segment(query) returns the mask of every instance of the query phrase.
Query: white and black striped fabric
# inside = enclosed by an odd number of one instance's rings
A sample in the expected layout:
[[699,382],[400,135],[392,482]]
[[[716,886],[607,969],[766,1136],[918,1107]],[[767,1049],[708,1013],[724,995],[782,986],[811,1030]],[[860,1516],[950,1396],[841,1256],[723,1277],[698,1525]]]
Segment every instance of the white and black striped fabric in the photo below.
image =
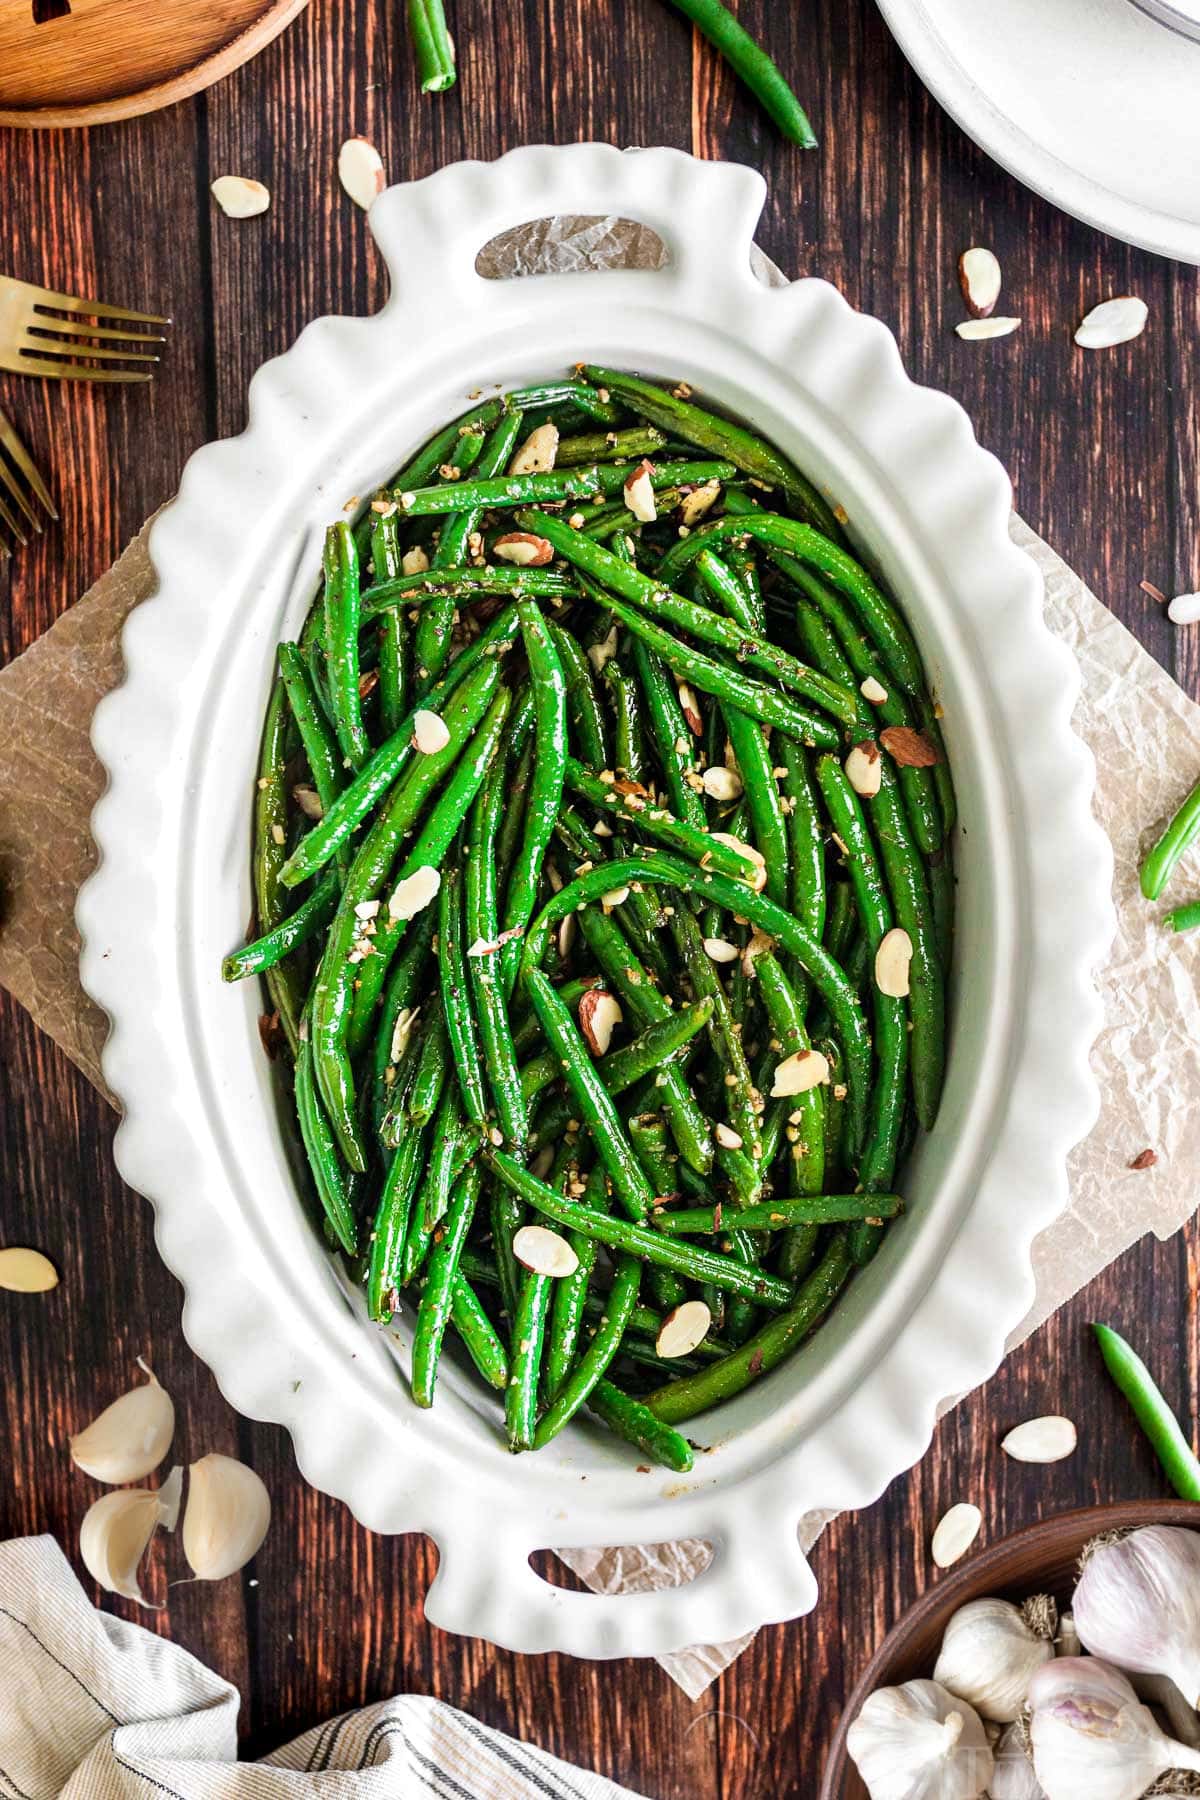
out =
[[176,1645],[92,1607],[57,1543],[48,1536],[0,1544],[0,1800],[394,1800],[639,1800],[627,1790],[482,1725],[437,1699],[401,1696],[327,1722],[257,1764],[237,1762],[238,1691]]

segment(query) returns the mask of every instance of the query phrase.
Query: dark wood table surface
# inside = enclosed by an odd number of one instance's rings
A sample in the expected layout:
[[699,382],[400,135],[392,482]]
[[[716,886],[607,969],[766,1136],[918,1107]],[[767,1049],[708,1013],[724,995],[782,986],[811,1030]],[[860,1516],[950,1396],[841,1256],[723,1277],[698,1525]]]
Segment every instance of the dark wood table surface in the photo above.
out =
[[[822,147],[808,156],[782,143],[705,47],[656,0],[456,0],[462,80],[448,97],[418,96],[397,0],[320,0],[255,62],[204,96],[155,117],[78,134],[0,132],[0,270],[174,314],[171,353],[149,389],[55,386],[0,376],[0,396],[63,498],[63,525],[0,577],[0,659],[18,655],[83,591],[173,488],[192,449],[241,427],[248,378],[318,313],[370,311],[385,297],[381,263],[333,175],[340,141],[359,131],[379,145],[393,181],[535,140],[664,143],[759,166],[770,192],[759,239],[788,274],[820,274],[893,328],[914,378],[950,390],[1013,475],[1019,509],[1194,693],[1200,682],[1193,634],[1174,634],[1138,586],[1144,576],[1169,593],[1198,586],[1197,275],[1098,235],[1026,192],[978,152],[923,91],[868,0],[741,0],[741,17],[768,42],[810,104]],[[91,1486],[69,1470],[65,1436],[128,1384],[133,1357],[145,1351],[180,1405],[179,1454],[222,1448],[254,1464],[275,1498],[275,1523],[250,1580],[176,1587],[165,1611],[141,1616],[239,1684],[249,1756],[339,1709],[404,1690],[435,1694],[662,1800],[812,1796],[844,1695],[882,1634],[931,1579],[928,1532],[950,1501],[976,1499],[990,1539],[1055,1508],[1163,1493],[1162,1477],[1100,1374],[1085,1322],[1108,1316],[1141,1343],[1185,1417],[1195,1414],[1199,1233],[1136,1245],[940,1425],[926,1458],[867,1513],[840,1518],[814,1552],[822,1602],[810,1619],[765,1631],[712,1689],[692,1704],[654,1662],[588,1665],[557,1657],[523,1658],[431,1630],[420,1611],[435,1555],[423,1538],[379,1539],[299,1479],[284,1432],[236,1418],[179,1332],[180,1290],[155,1256],[150,1208],[119,1181],[110,1159],[113,1115],[16,1006],[0,996],[0,1241],[41,1244],[63,1269],[64,1285],[46,1302],[0,1295],[0,1536],[49,1531],[71,1548]],[[959,342],[956,254],[971,241],[995,246],[1020,332],[997,344]],[[1124,291],[1147,299],[1150,327],[1135,345],[1096,356],[1074,349],[1070,329],[1086,305]],[[1079,1453],[1051,1469],[1022,1469],[999,1453],[998,1438],[1011,1423],[1050,1410],[1080,1422]],[[274,196],[266,218],[236,224],[215,211],[207,184],[228,171],[263,178]]]

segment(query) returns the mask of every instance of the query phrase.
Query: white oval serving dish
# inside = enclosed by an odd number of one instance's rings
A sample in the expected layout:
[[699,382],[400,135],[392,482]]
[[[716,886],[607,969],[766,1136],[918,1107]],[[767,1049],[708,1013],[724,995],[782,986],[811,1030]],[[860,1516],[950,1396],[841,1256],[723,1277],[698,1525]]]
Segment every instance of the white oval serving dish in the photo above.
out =
[[[125,626],[126,683],[97,708],[93,739],[112,781],[93,818],[102,864],[79,898],[83,984],[112,1017],[104,1074],[126,1109],[115,1152],[123,1175],[155,1202],[160,1252],[186,1288],[185,1333],[237,1408],[290,1428],[303,1474],[380,1532],[427,1531],[441,1552],[425,1611],[436,1624],[517,1649],[608,1656],[657,1653],[732,1636],[811,1608],[817,1589],[796,1540],[804,1511],[863,1506],[925,1451],[939,1401],[986,1378],[1033,1297],[1029,1245],[1066,1203],[1065,1157],[1098,1110],[1087,1057],[1100,1020],[1091,975],[1110,938],[1110,851],[1089,810],[1094,768],[1070,726],[1078,671],[1042,623],[1040,577],[1009,539],[1010,485],[954,401],[909,383],[891,335],[817,279],[769,290],[751,273],[750,249],[765,190],[757,173],[668,151],[584,146],[518,149],[493,165],[463,164],[380,196],[369,221],[392,272],[393,297],[374,319],[322,318],[253,379],[247,432],[195,454],[150,543],[161,586]],[[249,914],[248,845],[258,739],[277,639],[295,634],[312,598],[322,529],[352,495],[365,495],[474,391],[563,370],[582,357],[686,380],[778,441],[847,512],[855,540],[891,580],[915,627],[944,716],[960,794],[960,900],[949,1080],[937,1129],[917,1150],[906,1180],[912,1211],[809,1347],[735,1402],[695,1423],[709,1450],[688,1477],[638,1471],[625,1446],[582,1424],[536,1455],[511,1457],[476,1380],[448,1366],[432,1413],[414,1408],[395,1366],[408,1360],[404,1334],[371,1331],[346,1293],[299,1199],[289,1138],[257,1035],[258,994],[221,984],[221,955],[240,940]],[[474,272],[477,250],[503,228],[558,213],[614,214],[649,223],[669,249],[667,267],[486,282]],[[689,1587],[605,1598],[549,1586],[527,1562],[537,1547],[651,1543],[685,1537],[709,1539],[714,1557]]]

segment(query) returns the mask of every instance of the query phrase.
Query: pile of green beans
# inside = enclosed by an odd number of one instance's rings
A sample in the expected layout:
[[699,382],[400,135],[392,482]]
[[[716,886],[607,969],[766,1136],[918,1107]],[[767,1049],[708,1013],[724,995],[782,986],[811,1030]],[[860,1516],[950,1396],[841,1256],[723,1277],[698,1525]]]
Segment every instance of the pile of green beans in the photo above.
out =
[[587,368],[483,402],[444,428],[383,487],[359,522],[329,527],[319,595],[297,641],[281,644],[256,774],[252,869],[258,936],[225,958],[225,979],[264,978],[270,1031],[289,1062],[316,1215],[381,1327],[409,1315],[413,1399],[431,1406],[448,1336],[498,1396],[511,1449],[540,1449],[580,1413],[666,1467],[686,1472],[694,1454],[679,1426],[765,1377],[823,1322],[850,1278],[904,1214],[902,1168],[912,1137],[935,1122],[945,1066],[945,986],[952,927],[953,788],[918,649],[896,601],[846,547],[830,503],[775,446],[677,388],[605,368]]

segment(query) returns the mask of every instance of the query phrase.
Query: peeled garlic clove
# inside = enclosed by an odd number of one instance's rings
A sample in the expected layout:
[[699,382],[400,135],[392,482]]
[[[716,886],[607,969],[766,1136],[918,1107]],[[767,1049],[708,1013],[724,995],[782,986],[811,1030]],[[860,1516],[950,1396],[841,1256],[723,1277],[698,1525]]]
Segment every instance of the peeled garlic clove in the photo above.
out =
[[982,1722],[971,1707],[931,1680],[912,1680],[899,1687],[879,1689],[869,1697],[847,1733],[847,1749],[873,1800],[977,1800],[986,1792],[993,1770],[993,1757]]
[[212,1452],[190,1466],[188,1498],[184,1516],[182,1538],[185,1557],[197,1578],[217,1581],[239,1570],[254,1556],[264,1540],[270,1523],[270,1497],[258,1474],[234,1458]]
[[103,1589],[148,1606],[137,1580],[138,1567],[157,1527],[162,1524],[173,1530],[179,1502],[179,1474],[177,1470],[158,1492],[136,1489],[124,1489],[104,1495],[90,1506],[80,1526],[79,1551],[86,1569]]
[[956,1696],[969,1702],[983,1718],[1006,1724],[1017,1719],[1023,1711],[1030,1680],[1038,1668],[1053,1657],[1053,1643],[1030,1630],[1017,1607],[1004,1599],[982,1598],[959,1607],[948,1622],[932,1678]]
[[83,1472],[112,1486],[140,1480],[159,1466],[169,1448],[174,1429],[175,1416],[172,1400],[143,1362],[149,1381],[127,1392],[105,1409],[88,1427],[68,1440],[72,1459]]
[[1030,1732],[1035,1771],[1048,1800],[1137,1800],[1164,1770],[1200,1770],[1200,1753],[1164,1735],[1149,1709],[1141,1703],[1127,1678],[1098,1657],[1059,1658],[1038,1669],[1029,1687],[1028,1702],[1031,1712]]
[[988,1792],[991,1800],[1046,1800],[1045,1792],[1037,1778],[1025,1730],[1015,1723],[1006,1729],[994,1749],[994,1770]]
[[1071,1608],[1082,1644],[1095,1655],[1132,1673],[1165,1675],[1181,1690],[1190,1706],[1200,1705],[1200,1534],[1182,1527],[1148,1526],[1114,1542],[1096,1544],[1088,1549]]

